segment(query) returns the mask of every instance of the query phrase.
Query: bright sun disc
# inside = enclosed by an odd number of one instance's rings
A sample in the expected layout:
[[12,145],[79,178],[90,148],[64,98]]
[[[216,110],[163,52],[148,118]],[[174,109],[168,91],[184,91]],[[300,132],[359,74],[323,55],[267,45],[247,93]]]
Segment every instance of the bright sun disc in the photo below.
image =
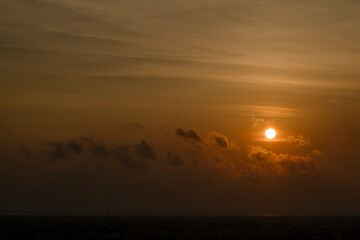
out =
[[269,130],[268,128],[265,132],[265,134],[266,138],[271,139],[275,138],[276,134],[276,131],[275,130],[270,128]]

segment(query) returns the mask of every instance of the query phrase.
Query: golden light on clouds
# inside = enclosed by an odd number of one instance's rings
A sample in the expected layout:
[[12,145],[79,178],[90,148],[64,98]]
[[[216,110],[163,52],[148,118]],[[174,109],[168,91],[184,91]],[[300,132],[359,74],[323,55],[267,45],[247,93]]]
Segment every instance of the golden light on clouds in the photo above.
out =
[[274,139],[276,135],[276,131],[274,129],[270,128],[265,131],[265,135],[267,139]]

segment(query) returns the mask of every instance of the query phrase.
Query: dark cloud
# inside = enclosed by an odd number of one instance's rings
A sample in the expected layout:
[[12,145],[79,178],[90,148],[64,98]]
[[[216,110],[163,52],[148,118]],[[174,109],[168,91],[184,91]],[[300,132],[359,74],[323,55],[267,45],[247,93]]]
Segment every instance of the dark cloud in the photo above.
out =
[[221,163],[223,161],[221,157],[217,156],[215,158],[215,162],[217,163]]
[[208,132],[203,142],[210,147],[217,146],[215,147],[225,148],[229,148],[230,144],[230,143],[227,136],[221,133],[215,131],[211,131],[209,132]]
[[44,152],[49,160],[61,160],[66,159],[69,153],[67,147],[63,143],[55,142],[54,143],[50,143],[46,144],[47,148]]
[[149,167],[148,163],[141,161],[135,160],[133,156],[132,155],[130,148],[126,145],[121,145],[115,149],[114,154],[117,160],[121,162],[124,166],[135,169],[146,169]]
[[22,154],[25,158],[27,158],[31,157],[32,153],[30,149],[24,145],[20,144],[19,147]]
[[[143,140],[132,149],[127,144],[122,144],[118,146],[114,146],[88,136],[86,137],[82,137],[72,140],[61,142],[53,142],[45,144],[45,149],[41,152],[50,160],[65,160],[70,159],[76,155],[78,159],[89,161],[89,159],[93,159],[100,158],[104,161],[113,161],[115,160],[127,168],[136,169],[149,169],[149,164],[146,160],[156,158],[156,154],[150,145],[144,140]],[[24,146],[20,145],[21,152],[30,152],[30,150]]]
[[139,156],[145,159],[155,159],[156,157],[155,151],[152,148],[145,140],[142,140],[140,143],[135,146],[135,153]]
[[92,138],[94,137],[88,136],[82,136],[81,138],[80,136],[80,141],[88,143],[92,143],[96,141]]
[[227,148],[228,146],[228,144],[225,138],[221,137],[215,137],[215,140],[218,145],[222,147]]
[[184,161],[180,158],[180,156],[176,154],[177,155],[174,155],[170,153],[168,153],[167,156],[167,161],[170,165],[175,166],[180,166],[184,165]]
[[42,152],[46,154],[48,159],[53,160],[62,160],[68,158],[71,153],[73,153],[80,154],[83,150],[83,143],[79,142],[83,140],[80,139],[79,141],[75,140],[70,140],[66,143],[62,142],[52,142],[45,144],[46,148],[46,149]]
[[191,129],[185,129],[180,128],[176,129],[176,134],[177,136],[181,136],[187,139],[193,140],[199,142],[203,141],[202,140],[198,133],[195,131]]
[[104,143],[100,142],[97,142],[93,143],[90,147],[90,151],[93,155],[98,157],[101,156],[108,156],[107,146]]
[[242,176],[247,177],[258,180],[260,179],[259,176],[253,173],[245,171],[245,172],[242,173]]
[[115,155],[118,160],[126,165],[130,162],[132,161],[132,157],[130,149],[127,145],[122,145],[118,147],[117,147],[114,152]]
[[48,159],[57,160],[62,160],[66,159],[70,157],[72,153],[79,154],[83,153],[85,151],[91,155],[98,157],[99,156],[106,156],[107,154],[106,149],[106,145],[100,142],[96,142],[90,137],[81,137],[76,140],[72,140],[61,142],[54,142],[46,143],[43,152],[47,157]]
[[78,142],[74,140],[70,141],[67,144],[68,149],[69,149],[74,152],[77,153],[81,153],[83,149],[82,143]]
[[279,162],[283,167],[285,169],[291,174],[292,173],[299,173],[303,174],[310,173],[317,169],[317,165],[315,161],[308,157],[304,157],[296,156],[297,157],[292,156],[292,157],[288,155],[289,156],[286,156]]

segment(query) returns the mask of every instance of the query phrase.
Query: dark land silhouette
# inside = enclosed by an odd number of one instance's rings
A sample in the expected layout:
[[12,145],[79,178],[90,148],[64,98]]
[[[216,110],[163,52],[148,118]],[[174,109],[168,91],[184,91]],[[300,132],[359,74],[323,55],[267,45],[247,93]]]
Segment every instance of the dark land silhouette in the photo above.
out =
[[0,216],[0,239],[50,239],[54,240],[63,239],[165,239],[202,239],[206,240],[217,239],[292,239],[360,239],[360,217],[317,217],[303,216],[299,217],[281,216],[112,216]]

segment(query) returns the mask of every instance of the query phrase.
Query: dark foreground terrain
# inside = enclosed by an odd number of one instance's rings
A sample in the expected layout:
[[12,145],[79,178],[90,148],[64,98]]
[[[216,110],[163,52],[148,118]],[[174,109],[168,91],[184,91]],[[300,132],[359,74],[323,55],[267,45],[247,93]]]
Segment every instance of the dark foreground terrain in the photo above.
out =
[[360,217],[275,217],[253,216],[211,216],[198,217],[192,216],[168,217],[160,216],[156,217],[124,216],[0,216],[0,239],[8,240],[9,239],[49,239],[53,240],[62,239],[172,239],[204,239],[208,240],[215,239],[288,239],[360,239]]

